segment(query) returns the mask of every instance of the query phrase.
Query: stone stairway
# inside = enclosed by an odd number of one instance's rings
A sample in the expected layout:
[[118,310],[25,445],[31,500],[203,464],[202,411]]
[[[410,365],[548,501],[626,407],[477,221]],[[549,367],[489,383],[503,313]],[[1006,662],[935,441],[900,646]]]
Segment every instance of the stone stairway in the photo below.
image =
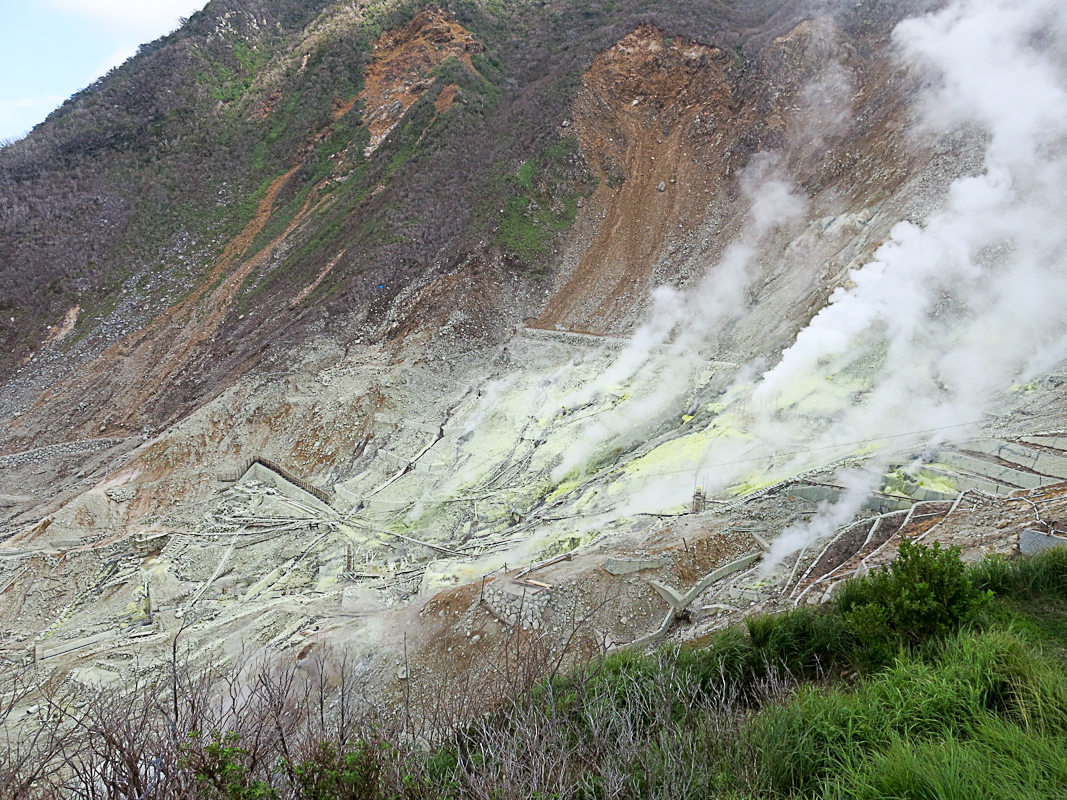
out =
[[163,562],[171,561],[180,554],[190,540],[191,537],[184,534],[176,534],[172,535],[161,551],[159,557]]

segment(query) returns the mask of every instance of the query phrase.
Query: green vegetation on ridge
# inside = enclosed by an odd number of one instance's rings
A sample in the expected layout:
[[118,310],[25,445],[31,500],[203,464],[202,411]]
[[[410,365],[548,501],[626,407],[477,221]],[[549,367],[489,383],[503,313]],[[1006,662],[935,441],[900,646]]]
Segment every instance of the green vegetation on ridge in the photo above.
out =
[[[498,193],[504,196],[494,239],[506,252],[541,274],[550,255],[549,245],[557,235],[571,226],[576,218],[580,198],[591,194],[595,186],[595,178],[582,158],[576,137],[561,138],[550,144],[539,158],[524,161],[516,172],[498,181]],[[494,200],[483,206],[483,213],[490,217]]]

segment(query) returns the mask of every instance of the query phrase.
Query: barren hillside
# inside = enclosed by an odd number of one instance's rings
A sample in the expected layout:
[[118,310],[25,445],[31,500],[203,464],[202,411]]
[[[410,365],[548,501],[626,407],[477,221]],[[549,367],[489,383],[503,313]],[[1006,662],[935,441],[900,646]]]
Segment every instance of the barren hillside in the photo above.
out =
[[436,6],[216,0],[181,29],[70,101],[26,138],[0,150],[0,278],[6,360],[0,364],[0,658],[85,684],[122,678],[173,653],[177,636],[195,659],[229,661],[251,647],[301,664],[331,644],[352,646],[373,689],[387,693],[482,669],[504,641],[589,651],[699,637],[754,608],[773,610],[824,597],[840,579],[885,561],[903,534],[959,543],[971,553],[1014,550],[1024,527],[1060,518],[1067,468],[1061,369],[1065,328],[1058,177],[1067,127],[1052,109],[1067,87],[1056,53],[1062,26],[1037,34],[1028,6],[989,22],[981,3],[861,2],[446,3]]

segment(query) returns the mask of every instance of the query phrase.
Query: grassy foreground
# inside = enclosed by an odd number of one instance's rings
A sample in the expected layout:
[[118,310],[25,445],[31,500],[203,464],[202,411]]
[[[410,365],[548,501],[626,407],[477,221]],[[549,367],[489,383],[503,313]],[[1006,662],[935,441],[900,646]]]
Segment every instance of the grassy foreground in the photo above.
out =
[[[531,669],[553,677],[499,686],[464,675],[417,698],[413,693],[385,705],[363,695],[359,664],[348,654],[297,667],[294,661],[224,668],[181,659],[177,642],[171,663],[136,672],[130,682],[100,686],[93,698],[32,679],[32,674],[0,675],[0,797],[165,800],[425,800],[447,798],[594,800],[733,798],[1067,798],[1067,548],[1023,560],[989,560],[965,567],[956,551],[905,543],[892,566],[847,584],[831,604],[756,618],[689,648],[663,648],[651,654],[623,652],[564,671]],[[31,724],[10,715],[21,697],[41,705]]]
[[826,607],[748,619],[746,628],[723,631],[701,648],[665,649],[648,656],[625,652],[531,688],[487,715],[452,730],[434,747],[403,746],[372,735],[353,743],[322,742],[301,760],[278,759],[268,774],[252,775],[245,760],[247,753],[235,735],[195,736],[182,761],[205,797],[402,798],[781,798],[1067,798],[1067,548],[1025,560],[988,560],[968,568],[955,551],[904,543],[892,567],[851,583]]

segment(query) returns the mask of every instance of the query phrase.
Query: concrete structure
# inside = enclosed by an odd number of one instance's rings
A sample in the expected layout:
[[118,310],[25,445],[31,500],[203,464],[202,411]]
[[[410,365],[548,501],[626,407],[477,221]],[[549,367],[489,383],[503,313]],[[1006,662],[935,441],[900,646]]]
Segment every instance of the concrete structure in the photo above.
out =
[[940,463],[980,477],[1003,488],[997,493],[1006,493],[1015,488],[1033,489],[1058,482],[1057,478],[1050,477],[1007,467],[996,463],[958,452],[942,452],[939,456]]
[[274,487],[279,493],[292,500],[303,503],[319,511],[329,514],[333,512],[327,502],[315,493],[295,482],[275,469],[257,460],[253,462],[241,478],[241,482],[258,481],[266,485]]
[[1024,529],[1020,536],[1019,545],[1020,551],[1025,555],[1031,555],[1055,548],[1062,547],[1067,547],[1067,538],[1044,533],[1031,529]]
[[[980,440],[964,445],[964,449],[987,454],[1049,477],[1060,479],[1067,479],[1067,458],[1018,443],[993,440]],[[1063,442],[1063,440],[1056,439],[1052,442]],[[1056,443],[1045,446],[1057,447]],[[1029,441],[1036,443],[1036,438]]]

